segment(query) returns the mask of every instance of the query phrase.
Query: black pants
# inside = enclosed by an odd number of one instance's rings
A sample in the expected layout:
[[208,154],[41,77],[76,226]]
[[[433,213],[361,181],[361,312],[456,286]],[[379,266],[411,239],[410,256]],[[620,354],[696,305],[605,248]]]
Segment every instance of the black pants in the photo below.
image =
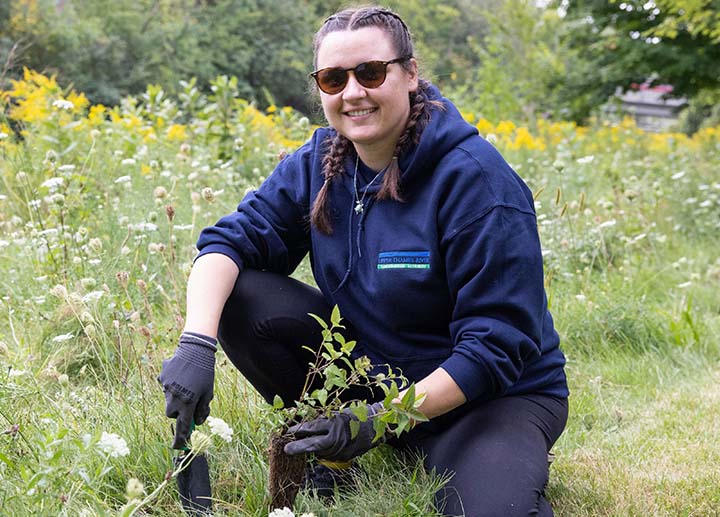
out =
[[[542,493],[548,478],[547,453],[564,429],[568,412],[567,400],[543,395],[505,396],[488,401],[473,401],[417,427],[391,444],[401,448],[420,451],[424,456],[426,469],[451,476],[446,485],[436,495],[436,506],[446,515],[487,516],[552,515],[552,509]],[[298,397],[305,382],[307,366],[314,356],[303,347],[321,343],[320,327],[307,313],[314,313],[329,322],[331,307],[319,291],[293,279],[271,273],[247,270],[241,273],[223,312],[219,328],[219,341],[230,360],[269,403],[279,394],[287,405]],[[373,394],[366,392],[351,395],[371,399]]]

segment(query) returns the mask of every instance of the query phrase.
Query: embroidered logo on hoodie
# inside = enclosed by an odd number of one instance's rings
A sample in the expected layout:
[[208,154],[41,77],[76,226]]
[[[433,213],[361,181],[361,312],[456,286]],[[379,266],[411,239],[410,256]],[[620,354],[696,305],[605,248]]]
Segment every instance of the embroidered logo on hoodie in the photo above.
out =
[[430,251],[391,251],[389,252],[382,252],[378,254],[378,258],[377,269],[430,269]]

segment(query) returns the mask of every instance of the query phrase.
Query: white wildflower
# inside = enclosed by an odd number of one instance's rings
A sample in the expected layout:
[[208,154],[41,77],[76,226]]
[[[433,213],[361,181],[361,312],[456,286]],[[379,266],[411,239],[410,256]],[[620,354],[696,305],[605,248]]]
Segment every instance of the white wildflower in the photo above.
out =
[[74,338],[75,336],[71,333],[66,333],[68,334],[63,334],[56,336],[52,339],[52,342],[58,343],[68,341]]
[[71,172],[75,170],[76,166],[73,164],[65,164],[60,166],[56,169],[60,172]]
[[52,106],[58,108],[58,109],[71,110],[74,108],[74,104],[70,101],[63,99],[58,99],[53,102]]
[[133,158],[126,158],[121,161],[121,165],[127,166],[134,165],[136,164],[136,160]]
[[676,180],[680,179],[686,175],[685,171],[680,171],[680,172],[673,174],[671,177],[672,180]]
[[90,303],[97,302],[104,295],[103,291],[96,290],[90,292],[83,296],[82,301],[86,303]]
[[130,176],[126,175],[124,176],[118,177],[115,181],[116,184],[130,183],[132,179],[131,178]]
[[271,511],[268,515],[268,517],[295,517],[295,515],[293,511],[287,507],[283,507],[284,508],[280,509],[277,508]]
[[689,287],[693,284],[692,283],[691,281],[687,281],[679,284],[676,286],[677,288],[684,289]]
[[60,187],[64,184],[64,178],[60,177],[54,177],[46,180],[40,185],[53,191]]
[[2,140],[8,138],[9,135],[7,133],[0,131],[0,140]]
[[583,294],[578,294],[574,297],[579,301],[583,302],[586,300],[586,296]]
[[597,226],[599,227],[597,228],[602,229],[612,227],[616,225],[616,220],[612,219],[607,221],[606,221]]
[[308,513],[304,513],[299,517],[316,517],[316,515],[312,512]]
[[233,429],[222,419],[209,416],[207,419],[212,434],[218,436],[224,440],[229,443],[232,439],[233,433]]
[[9,377],[13,378],[14,377],[20,377],[26,375],[28,372],[25,370],[20,370],[12,368],[11,368],[9,372]]
[[97,447],[103,452],[114,458],[126,456],[130,453],[129,449],[125,440],[115,433],[102,432],[101,438],[97,444]]
[[579,158],[576,160],[578,164],[588,164],[593,162],[594,161],[594,157],[593,155],[590,155]]
[[7,197],[6,195],[5,195],[0,194],[0,201],[2,201],[8,198]]

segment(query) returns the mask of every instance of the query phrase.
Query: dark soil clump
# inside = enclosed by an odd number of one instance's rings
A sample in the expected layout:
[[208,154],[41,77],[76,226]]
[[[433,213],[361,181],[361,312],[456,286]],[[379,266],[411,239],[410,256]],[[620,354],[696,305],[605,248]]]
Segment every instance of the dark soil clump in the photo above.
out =
[[283,447],[292,440],[281,434],[273,434],[270,439],[269,460],[269,489],[271,501],[270,509],[282,508],[286,507],[292,510],[297,495],[302,484],[305,473],[306,463],[305,455],[290,456],[284,453]]

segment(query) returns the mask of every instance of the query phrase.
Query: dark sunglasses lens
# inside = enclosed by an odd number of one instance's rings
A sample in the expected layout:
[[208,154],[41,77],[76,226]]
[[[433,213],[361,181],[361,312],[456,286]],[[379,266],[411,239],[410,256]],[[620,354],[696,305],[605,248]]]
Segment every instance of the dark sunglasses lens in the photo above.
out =
[[319,88],[326,93],[331,94],[337,93],[345,87],[348,77],[348,72],[338,68],[333,69],[331,68],[319,72],[316,78]]
[[357,79],[364,87],[371,88],[376,88],[383,84],[386,77],[386,65],[380,61],[373,61],[360,64],[355,70],[355,75]]

